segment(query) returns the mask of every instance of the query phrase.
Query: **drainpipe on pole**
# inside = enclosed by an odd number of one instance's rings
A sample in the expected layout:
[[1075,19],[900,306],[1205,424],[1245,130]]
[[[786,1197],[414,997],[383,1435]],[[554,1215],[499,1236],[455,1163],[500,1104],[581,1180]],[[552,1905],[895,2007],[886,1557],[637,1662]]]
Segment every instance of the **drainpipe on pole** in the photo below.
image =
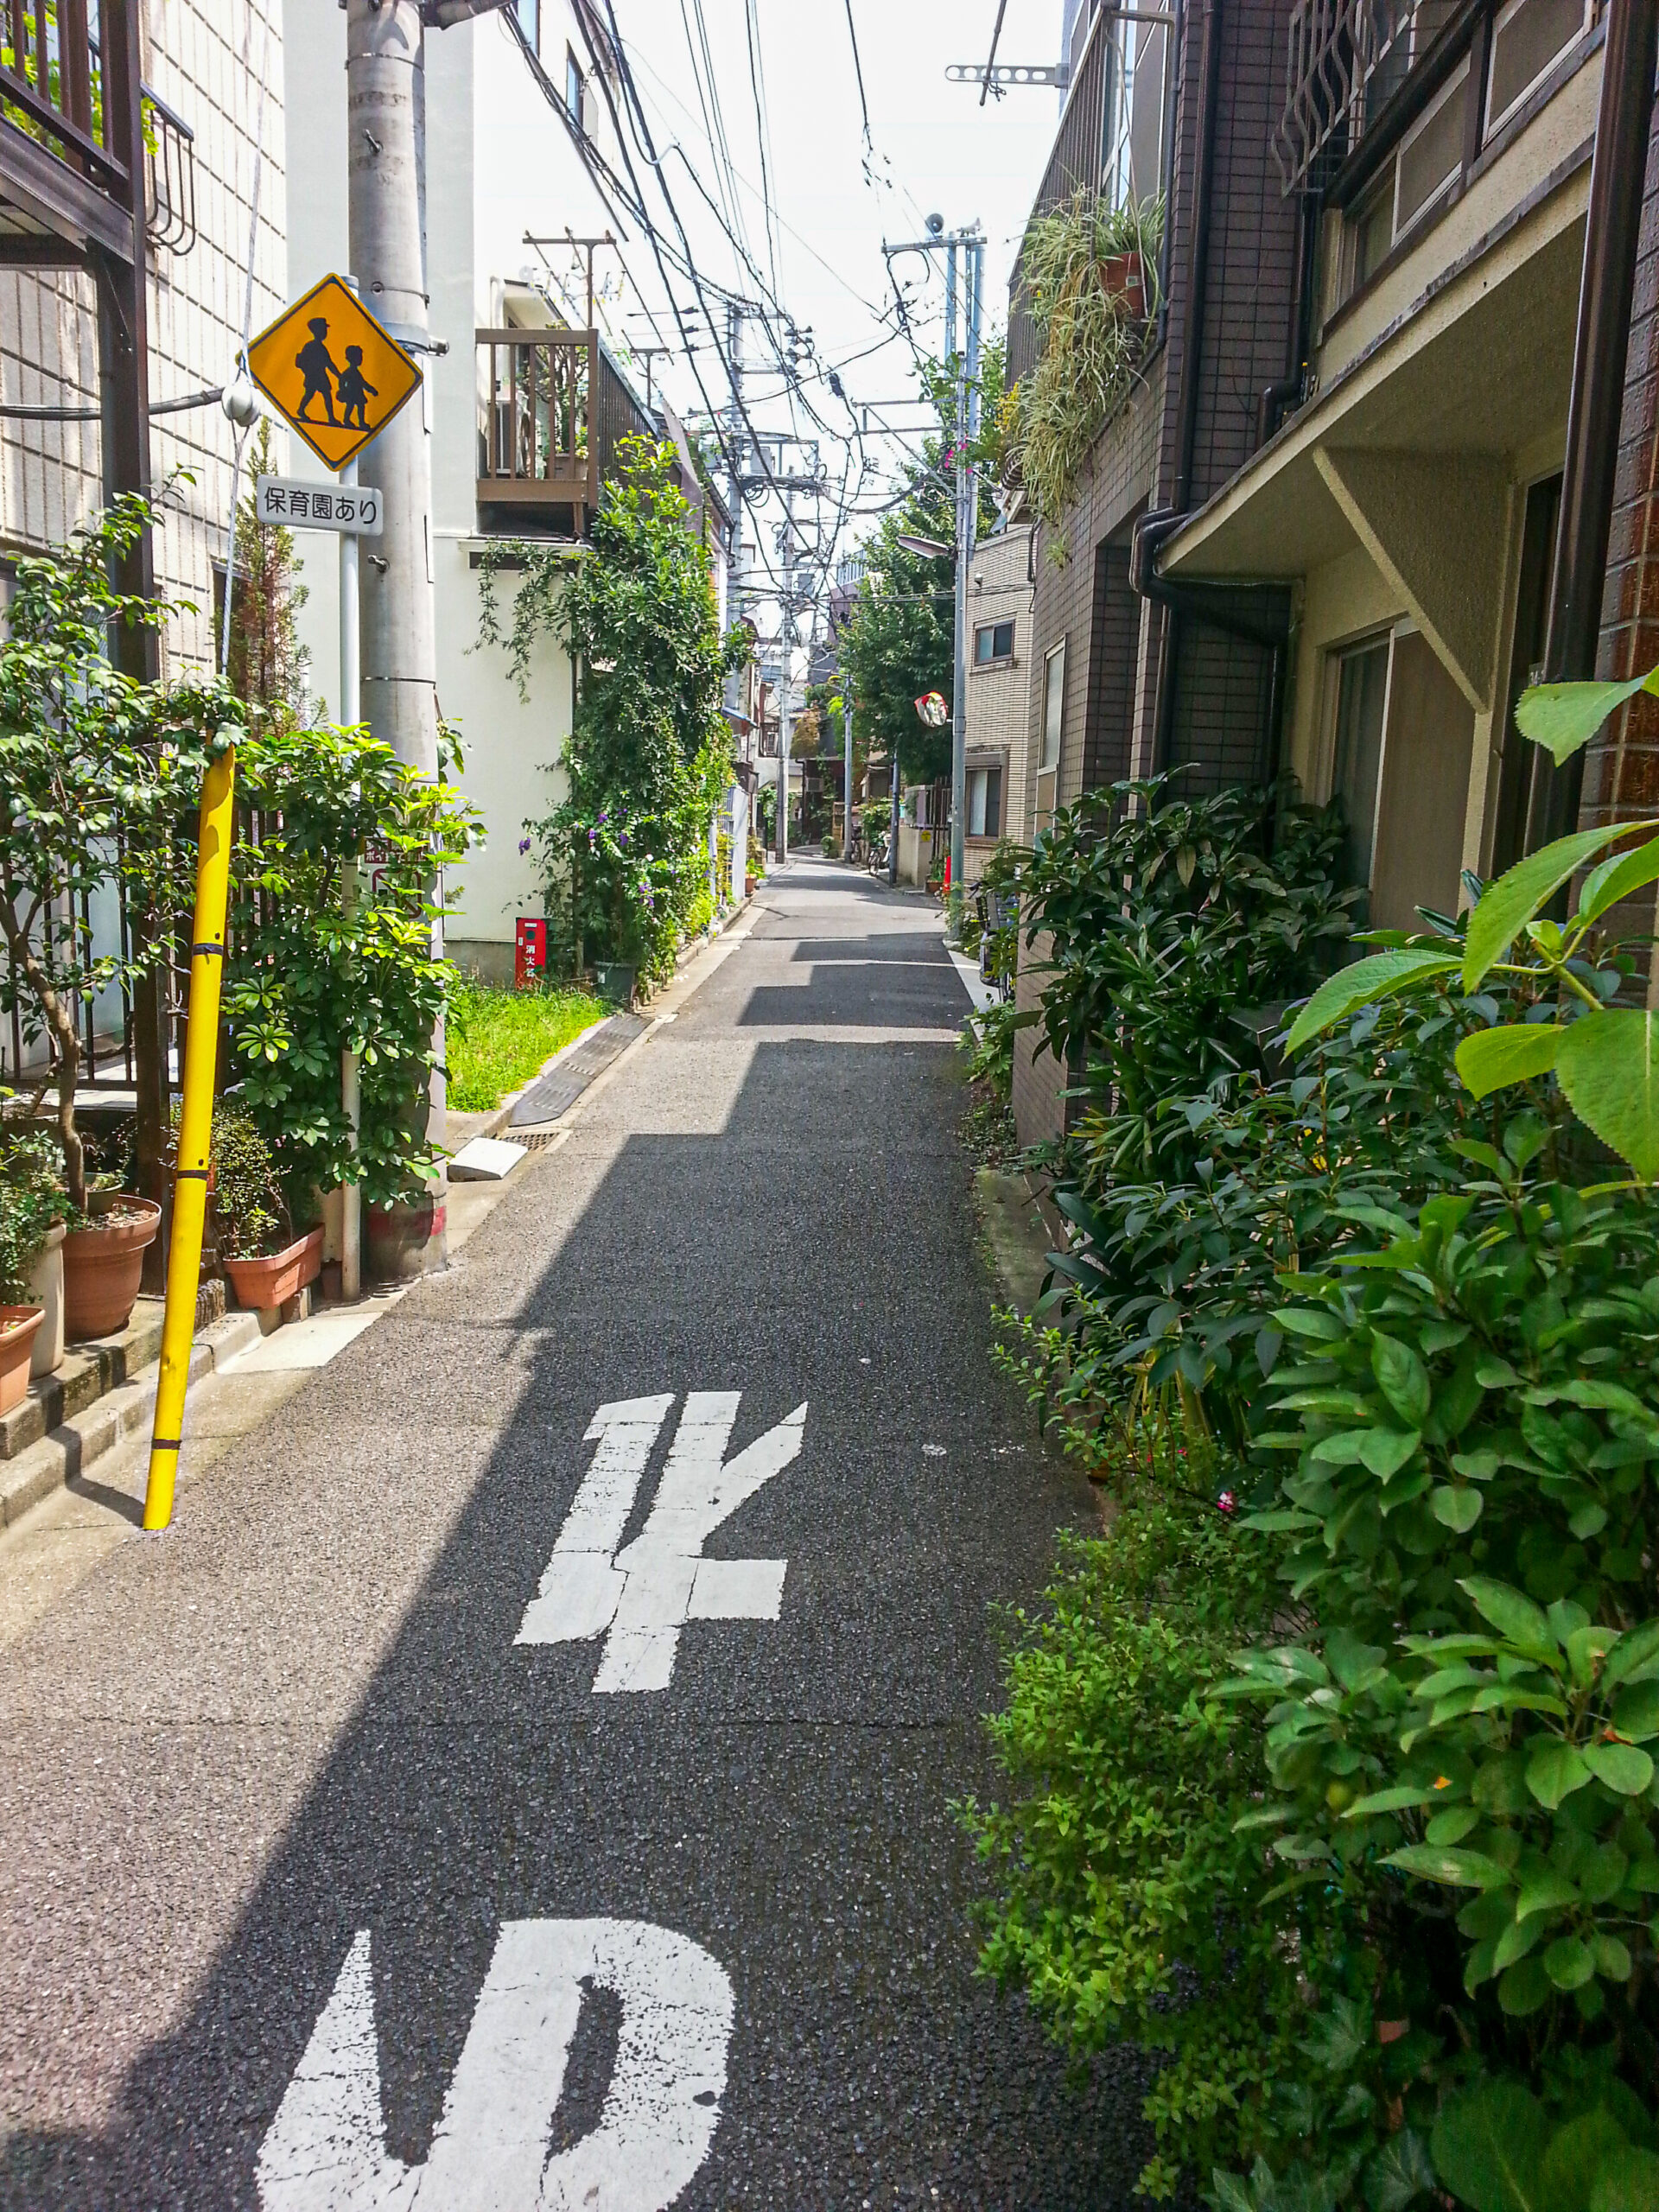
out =
[[[1546,659],[1547,681],[1592,680],[1596,668],[1632,307],[1659,48],[1659,13],[1652,0],[1610,0],[1586,236],[1564,475]],[[1529,845],[1549,842],[1575,827],[1582,782],[1583,754],[1545,780],[1540,821],[1529,828]]]

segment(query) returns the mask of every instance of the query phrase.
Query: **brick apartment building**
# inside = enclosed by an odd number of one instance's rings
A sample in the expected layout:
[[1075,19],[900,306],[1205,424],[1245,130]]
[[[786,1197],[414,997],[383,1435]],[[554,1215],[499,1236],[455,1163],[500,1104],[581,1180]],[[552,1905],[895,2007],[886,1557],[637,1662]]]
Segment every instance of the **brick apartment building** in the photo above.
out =
[[[1039,209],[1084,181],[1122,190],[1114,145],[1154,143],[1137,104],[1158,90],[1166,228],[1164,302],[1141,386],[1102,435],[1065,525],[1071,560],[1039,563],[1033,653],[1059,673],[1033,682],[1033,817],[1116,777],[1189,762],[1196,786],[1292,770],[1310,798],[1343,796],[1352,830],[1351,863],[1377,923],[1411,927],[1419,906],[1456,909],[1463,870],[1491,874],[1575,821],[1650,810],[1659,794],[1659,721],[1645,699],[1616,720],[1584,766],[1558,773],[1514,729],[1513,703],[1529,680],[1630,672],[1659,661],[1659,163],[1652,147],[1655,11],[1649,0],[1183,0],[1167,32],[1100,10],[1077,30],[1077,60]],[[1015,1111],[1027,1141],[1060,1128],[1064,1074],[1024,1042],[1016,1069]],[[1014,319],[1014,373],[1032,359],[1033,334]],[[1039,944],[1020,981],[1022,1003],[1040,990]],[[1173,80],[1151,44],[1168,40]]]

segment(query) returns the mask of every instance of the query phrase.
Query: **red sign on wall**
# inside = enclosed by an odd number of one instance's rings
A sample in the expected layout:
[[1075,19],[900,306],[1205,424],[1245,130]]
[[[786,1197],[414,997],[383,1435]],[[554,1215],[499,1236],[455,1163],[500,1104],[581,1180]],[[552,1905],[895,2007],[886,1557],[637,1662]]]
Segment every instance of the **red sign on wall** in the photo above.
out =
[[516,924],[515,944],[515,983],[518,988],[544,976],[547,959],[547,923],[545,919],[519,917]]

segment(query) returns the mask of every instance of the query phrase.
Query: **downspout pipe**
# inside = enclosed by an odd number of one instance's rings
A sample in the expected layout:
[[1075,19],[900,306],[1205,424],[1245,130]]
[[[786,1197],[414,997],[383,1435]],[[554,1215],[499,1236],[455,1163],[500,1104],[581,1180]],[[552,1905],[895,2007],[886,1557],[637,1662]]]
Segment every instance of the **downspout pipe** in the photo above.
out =
[[[1659,53],[1659,10],[1651,0],[1610,0],[1586,238],[1564,475],[1546,658],[1548,681],[1591,680],[1596,671],[1635,281]],[[1550,780],[1541,830],[1553,840],[1576,824],[1582,780],[1582,753]]]
[[1294,302],[1290,334],[1290,350],[1284,376],[1264,387],[1259,397],[1256,431],[1256,448],[1265,445],[1275,432],[1283,411],[1295,404],[1300,397],[1309,355],[1312,327],[1313,241],[1319,218],[1319,203],[1315,194],[1303,194],[1300,203],[1294,284]]
[[[1149,575],[1151,563],[1141,557],[1144,540],[1154,551],[1185,517],[1190,499],[1196,441],[1198,395],[1198,368],[1206,301],[1209,227],[1219,86],[1221,0],[1202,0],[1197,157],[1191,188],[1192,206],[1185,292],[1181,317],[1180,388],[1177,440],[1177,470],[1170,506],[1147,513],[1137,528],[1132,578]],[[1154,766],[1161,770],[1168,758],[1174,702],[1174,660],[1180,613],[1174,600],[1159,600],[1167,611],[1160,662],[1154,721]],[[1146,597],[1158,599],[1136,580],[1134,587]]]

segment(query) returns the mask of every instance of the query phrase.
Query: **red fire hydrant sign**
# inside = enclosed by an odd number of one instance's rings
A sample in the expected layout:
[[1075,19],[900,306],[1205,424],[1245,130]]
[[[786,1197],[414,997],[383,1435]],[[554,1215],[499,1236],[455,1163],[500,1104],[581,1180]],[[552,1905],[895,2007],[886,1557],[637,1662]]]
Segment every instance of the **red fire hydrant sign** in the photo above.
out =
[[543,918],[519,917],[516,924],[515,944],[515,985],[521,989],[533,980],[540,980],[545,974],[547,957],[547,921]]

